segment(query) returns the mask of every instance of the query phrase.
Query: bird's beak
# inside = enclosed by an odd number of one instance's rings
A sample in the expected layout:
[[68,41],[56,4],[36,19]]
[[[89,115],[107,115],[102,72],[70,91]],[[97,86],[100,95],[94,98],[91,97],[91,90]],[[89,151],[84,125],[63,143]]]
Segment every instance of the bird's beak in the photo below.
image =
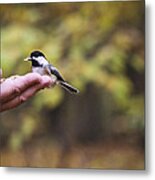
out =
[[30,61],[31,59],[32,58],[28,57],[23,60],[25,61]]

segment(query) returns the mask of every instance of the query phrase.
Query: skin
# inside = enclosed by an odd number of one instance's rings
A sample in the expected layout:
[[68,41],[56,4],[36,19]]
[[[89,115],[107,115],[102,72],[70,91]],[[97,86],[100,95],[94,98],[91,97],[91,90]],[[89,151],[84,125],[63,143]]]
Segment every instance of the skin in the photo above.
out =
[[0,85],[0,112],[2,112],[16,107],[23,103],[36,94],[39,90],[53,86],[55,83],[53,79],[48,76],[42,76],[36,73],[29,73],[23,76],[11,77],[10,77],[6,79]]

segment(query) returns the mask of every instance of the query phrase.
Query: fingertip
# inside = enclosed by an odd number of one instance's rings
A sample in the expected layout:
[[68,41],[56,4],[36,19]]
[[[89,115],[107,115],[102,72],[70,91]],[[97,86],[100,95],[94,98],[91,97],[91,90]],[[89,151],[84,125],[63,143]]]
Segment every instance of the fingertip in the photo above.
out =
[[30,81],[33,81],[37,83],[38,82],[39,84],[42,80],[42,78],[40,74],[32,72],[33,73],[29,73],[25,75],[25,78]]
[[54,85],[55,83],[55,81],[50,77],[46,75],[42,76],[42,83],[44,87],[50,87]]

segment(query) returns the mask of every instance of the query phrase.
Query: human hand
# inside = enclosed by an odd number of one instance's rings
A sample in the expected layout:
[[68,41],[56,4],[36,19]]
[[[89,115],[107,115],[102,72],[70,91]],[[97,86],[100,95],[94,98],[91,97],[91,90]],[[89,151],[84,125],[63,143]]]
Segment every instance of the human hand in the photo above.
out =
[[36,73],[29,73],[23,76],[14,77],[10,77],[6,79],[0,85],[0,112],[8,110],[14,108],[18,106],[27,100],[34,95],[35,95],[35,93],[44,88],[52,86],[56,83],[54,81],[53,79],[47,76],[42,76]]

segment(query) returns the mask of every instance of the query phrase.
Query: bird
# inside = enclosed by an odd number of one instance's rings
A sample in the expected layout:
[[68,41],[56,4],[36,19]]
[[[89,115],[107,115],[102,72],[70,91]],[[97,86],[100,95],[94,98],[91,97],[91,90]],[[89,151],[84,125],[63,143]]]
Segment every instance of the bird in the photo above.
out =
[[37,50],[31,52],[29,57],[25,58],[24,61],[31,61],[32,65],[32,72],[39,73],[41,75],[47,75],[52,77],[50,78],[54,78],[57,85],[59,85],[70,93],[72,94],[76,94],[79,93],[79,90],[71,85],[67,82],[64,79],[56,67],[55,67],[51,64],[50,64],[46,58],[46,57],[41,51]]

